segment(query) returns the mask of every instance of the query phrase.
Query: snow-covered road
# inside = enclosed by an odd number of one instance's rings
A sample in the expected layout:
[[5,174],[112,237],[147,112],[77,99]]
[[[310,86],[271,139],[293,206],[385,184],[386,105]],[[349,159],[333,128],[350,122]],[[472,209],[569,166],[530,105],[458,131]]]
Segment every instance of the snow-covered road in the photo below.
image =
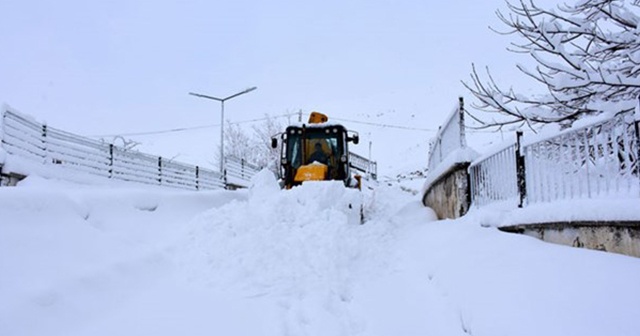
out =
[[422,207],[418,198],[395,186],[381,185],[365,193],[366,225],[354,223],[345,206],[360,195],[330,183],[314,183],[282,192],[268,175],[260,174],[250,191],[180,192],[157,189],[126,189],[72,184],[29,177],[19,188],[0,188],[0,335],[451,335],[639,335],[640,259],[549,244],[528,237],[508,234],[481,226],[473,215],[459,220],[437,221],[430,209]]

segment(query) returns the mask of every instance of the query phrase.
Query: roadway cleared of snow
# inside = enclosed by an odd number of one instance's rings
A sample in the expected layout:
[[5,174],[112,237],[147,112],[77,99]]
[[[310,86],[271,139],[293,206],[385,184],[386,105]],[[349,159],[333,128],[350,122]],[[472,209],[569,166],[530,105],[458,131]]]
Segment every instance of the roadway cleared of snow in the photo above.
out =
[[362,194],[333,183],[313,183],[282,192],[269,174],[260,173],[249,191],[179,192],[160,189],[129,189],[76,185],[31,177],[18,187],[0,189],[0,335],[426,335],[638,335],[640,259],[549,244],[524,236],[507,234],[479,224],[480,213],[455,221],[436,221],[431,210],[421,206],[419,199],[398,187],[384,185],[363,191],[367,222],[361,226],[348,204],[358,204]]

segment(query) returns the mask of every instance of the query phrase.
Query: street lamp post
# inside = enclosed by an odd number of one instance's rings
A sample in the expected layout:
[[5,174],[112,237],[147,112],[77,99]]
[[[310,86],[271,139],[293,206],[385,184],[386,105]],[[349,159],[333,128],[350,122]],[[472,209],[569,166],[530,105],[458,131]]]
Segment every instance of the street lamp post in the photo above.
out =
[[201,94],[189,92],[189,94],[197,97],[209,99],[214,100],[221,102],[221,131],[220,136],[221,140],[220,149],[220,173],[224,176],[224,105],[225,101],[226,101],[239,96],[250,92],[258,88],[256,87],[252,87],[240,92],[239,92],[224,98],[220,98]]

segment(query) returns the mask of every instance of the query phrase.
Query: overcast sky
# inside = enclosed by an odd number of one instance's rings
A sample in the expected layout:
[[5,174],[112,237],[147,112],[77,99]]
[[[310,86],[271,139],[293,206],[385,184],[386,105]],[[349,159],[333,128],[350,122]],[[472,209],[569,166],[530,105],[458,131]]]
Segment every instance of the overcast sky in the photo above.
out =
[[[33,1],[25,0],[0,2],[0,100],[54,127],[85,135],[126,133],[215,124],[220,123],[219,103],[187,95],[191,91],[221,97],[255,86],[259,89],[226,103],[226,118],[232,122],[302,110],[306,113],[316,110],[336,117],[435,129],[455,104],[459,95],[472,99],[459,82],[468,78],[472,63],[491,66],[501,80],[508,84],[515,80],[515,65],[527,59],[505,51],[510,39],[490,31],[487,26],[501,27],[494,10],[505,6],[502,0],[441,2],[413,1],[248,1]],[[376,156],[384,156],[390,141],[427,141],[433,133],[383,130],[351,123],[351,127],[375,140]],[[186,140],[216,146],[220,129],[210,128],[191,134],[171,135],[171,141]]]

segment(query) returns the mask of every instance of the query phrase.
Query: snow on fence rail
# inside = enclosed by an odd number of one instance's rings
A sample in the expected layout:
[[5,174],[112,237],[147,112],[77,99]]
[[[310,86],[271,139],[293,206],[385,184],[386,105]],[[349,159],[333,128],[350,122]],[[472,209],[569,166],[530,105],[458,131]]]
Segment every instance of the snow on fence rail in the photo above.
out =
[[573,130],[569,130],[552,137],[525,144],[522,147],[524,157],[526,176],[526,203],[550,202],[561,199],[590,198],[598,198],[619,195],[636,197],[640,196],[639,183],[640,166],[638,162],[638,141],[637,126],[631,113],[623,113],[601,122]]
[[446,160],[448,154],[455,152],[458,149],[466,147],[464,117],[464,102],[462,96],[459,99],[459,104],[451,113],[446,120],[444,124],[440,126],[435,138],[431,145],[428,157],[428,167],[430,172],[436,171],[439,164]]
[[243,159],[235,157],[225,157],[225,171],[227,175],[227,182],[235,184],[239,181],[242,183],[242,181],[248,181],[250,178],[261,170],[261,167],[250,163]]
[[618,195],[640,197],[640,164],[638,164],[640,135],[638,129],[638,122],[634,121],[632,113],[621,113],[609,119],[575,129],[569,129],[551,137],[536,137],[523,142],[519,132],[516,141],[488,155],[484,155],[471,163],[469,170],[471,185],[472,202],[477,206],[500,201],[521,207],[527,204],[572,199],[609,197]]
[[[111,144],[107,144],[40,124],[27,116],[8,110],[3,113],[2,132],[2,146],[8,154],[23,158],[44,165],[49,165],[102,177],[132,182],[165,186],[193,190],[222,188],[226,186],[226,176],[214,171],[148,154],[126,150]],[[235,158],[228,158],[226,173],[234,178],[234,185],[247,186],[249,179],[260,169]]]

